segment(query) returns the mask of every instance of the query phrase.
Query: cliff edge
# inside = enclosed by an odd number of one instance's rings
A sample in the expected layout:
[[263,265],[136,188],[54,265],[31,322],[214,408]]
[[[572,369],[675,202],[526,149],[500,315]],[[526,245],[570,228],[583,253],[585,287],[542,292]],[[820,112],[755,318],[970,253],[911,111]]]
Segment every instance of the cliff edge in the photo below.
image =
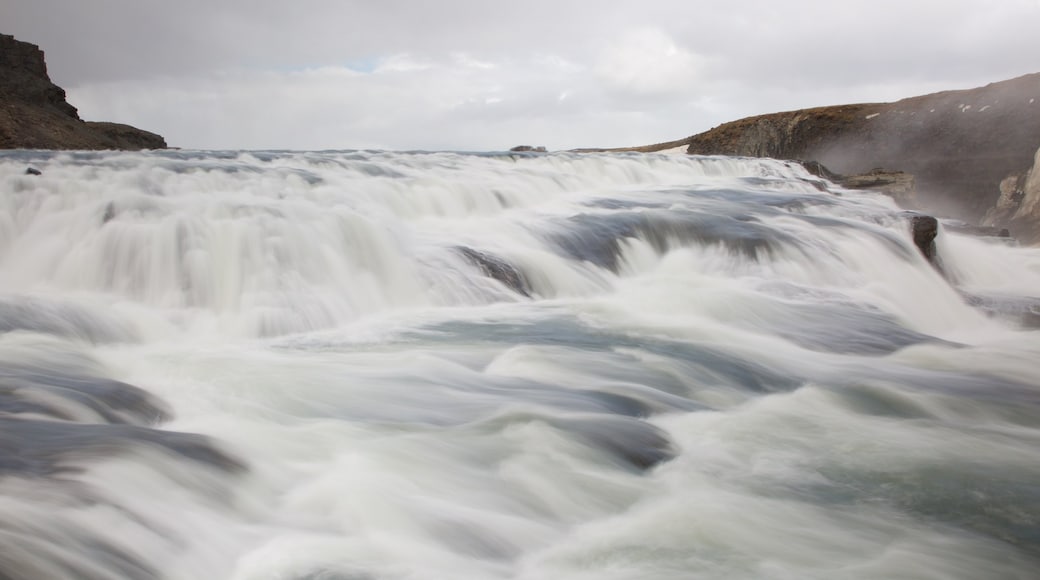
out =
[[76,109],[66,101],[65,91],[51,82],[47,72],[43,51],[36,45],[16,40],[13,36],[0,34],[0,149],[118,149],[129,150],[166,148],[165,140],[159,135],[124,124],[82,121]]
[[[688,138],[687,153],[769,157],[815,161],[840,174],[860,174],[879,167],[914,175],[917,202],[922,208],[979,224],[1001,198],[1001,182],[1010,176],[1027,174],[1040,147],[1040,72],[974,89],[949,91],[884,103],[871,103],[823,107],[756,116],[727,123]],[[1040,240],[1040,225],[1018,219],[1000,223],[990,217],[991,225],[1011,226],[1013,234],[1032,240]]]

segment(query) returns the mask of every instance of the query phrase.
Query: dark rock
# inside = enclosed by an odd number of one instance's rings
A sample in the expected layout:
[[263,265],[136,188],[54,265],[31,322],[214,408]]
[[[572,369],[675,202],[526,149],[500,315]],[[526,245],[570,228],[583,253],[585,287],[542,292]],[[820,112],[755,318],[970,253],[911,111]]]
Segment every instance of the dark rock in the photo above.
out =
[[163,149],[167,148],[166,142],[160,135],[125,124],[109,122],[86,121],[85,125],[93,131],[99,138],[111,145],[105,148],[110,148],[126,150],[155,149]]
[[800,160],[799,163],[811,174],[833,182],[838,183],[844,176],[831,171],[820,162],[813,160]]
[[105,207],[105,211],[102,217],[102,224],[108,223],[110,221],[115,217],[116,213],[115,206],[113,202],[109,202]]
[[582,417],[584,418],[555,419],[550,422],[553,426],[576,437],[581,442],[605,453],[621,465],[642,471],[650,469],[675,457],[676,449],[664,431],[646,422],[626,417]]
[[527,297],[531,297],[531,289],[529,283],[520,270],[499,257],[464,246],[459,246],[456,250],[475,265],[488,277],[498,281],[512,290]]
[[9,417],[27,414],[34,418],[45,417],[51,420],[148,426],[169,418],[169,413],[162,402],[147,392],[132,385],[100,376],[83,363],[69,364],[53,358],[24,364],[0,363],[0,415]]
[[26,169],[25,174],[28,175],[32,175],[37,176],[42,175],[42,172],[32,167],[30,167]]
[[564,228],[550,234],[549,238],[568,258],[591,263],[614,272],[619,272],[623,243],[627,238],[640,238],[662,253],[671,248],[675,240],[702,245],[717,244],[752,259],[773,251],[775,246],[783,243],[798,244],[794,237],[769,228],[739,212],[731,216],[668,209],[663,211],[636,210],[612,213],[608,215],[585,213],[569,217]]
[[72,352],[47,352],[43,351],[26,358],[21,362],[0,361],[0,475],[43,477],[61,474],[102,457],[117,455],[139,447],[165,450],[180,458],[231,472],[245,470],[245,465],[221,450],[209,439],[200,435],[167,431],[153,428],[156,423],[170,417],[163,403],[151,394],[135,386],[102,376],[92,359]]
[[539,146],[519,145],[509,149],[510,152],[545,152],[548,150],[543,146]]
[[934,240],[938,232],[938,221],[935,217],[922,215],[911,217],[911,226],[913,239],[914,243],[927,260],[931,263],[936,264],[936,250]]
[[65,91],[52,83],[48,75],[43,51],[33,44],[19,41],[9,35],[0,35],[0,149],[158,149],[166,147],[165,141],[158,135],[123,124],[86,122],[80,119],[77,109],[67,102]]
[[136,447],[162,449],[180,458],[229,472],[243,471],[246,465],[218,448],[209,438],[197,434],[183,433],[126,425],[95,424],[10,418],[0,417],[0,436],[6,443],[0,447],[0,475],[14,474],[33,477],[46,477],[77,470],[80,465],[90,463],[100,458],[129,452]]

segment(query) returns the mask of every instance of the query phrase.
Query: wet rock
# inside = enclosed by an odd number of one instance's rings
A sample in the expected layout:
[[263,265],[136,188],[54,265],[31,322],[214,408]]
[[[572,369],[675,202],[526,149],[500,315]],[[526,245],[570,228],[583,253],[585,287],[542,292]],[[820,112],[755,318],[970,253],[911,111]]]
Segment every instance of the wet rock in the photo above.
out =
[[829,170],[828,168],[818,161],[812,160],[802,160],[798,162],[811,174],[837,183],[844,177]]
[[553,426],[576,436],[578,440],[609,455],[622,465],[643,471],[650,469],[677,456],[672,442],[662,430],[646,422],[626,417],[597,417],[591,418],[552,419]]
[[615,272],[619,272],[623,242],[629,238],[639,238],[663,253],[676,244],[719,245],[753,259],[773,251],[775,245],[799,243],[794,237],[762,225],[755,218],[738,213],[732,216],[711,215],[706,213],[668,209],[664,211],[643,211],[615,212],[609,215],[580,214],[567,218],[565,226],[550,234],[550,238],[565,256],[581,261],[585,261]]
[[110,221],[115,218],[116,212],[114,202],[110,202],[106,205],[104,213],[102,217],[102,224],[108,223]]
[[932,216],[918,215],[911,218],[911,227],[914,244],[928,261],[934,265],[936,264],[937,256],[934,240],[938,232],[938,220]]
[[116,380],[84,376],[76,377],[39,371],[35,372],[7,367],[0,378],[0,414],[43,416],[61,420],[102,422],[112,424],[150,425],[170,418],[161,401],[139,388]]
[[197,434],[173,432],[128,425],[90,424],[0,417],[0,474],[40,477],[54,476],[78,470],[82,466],[104,458],[131,452],[135,448],[162,449],[186,460],[207,465],[227,472],[237,472],[245,469],[244,464],[221,450],[207,437]]
[[36,176],[43,175],[41,171],[32,167],[28,167],[25,172],[26,175],[32,175]]
[[510,152],[545,152],[548,150],[543,146],[518,145],[509,149]]
[[530,285],[520,270],[499,257],[464,246],[458,246],[457,251],[482,271],[484,275],[498,281],[515,292],[530,297],[531,293]]
[[171,417],[162,401],[138,387],[102,376],[100,366],[88,356],[72,351],[39,345],[30,351],[2,353],[0,364],[0,474],[40,477],[55,476],[106,457],[129,453],[136,449],[155,449],[164,450],[182,459],[231,472],[243,470],[245,465],[221,450],[209,438],[199,435],[154,429],[154,425]]

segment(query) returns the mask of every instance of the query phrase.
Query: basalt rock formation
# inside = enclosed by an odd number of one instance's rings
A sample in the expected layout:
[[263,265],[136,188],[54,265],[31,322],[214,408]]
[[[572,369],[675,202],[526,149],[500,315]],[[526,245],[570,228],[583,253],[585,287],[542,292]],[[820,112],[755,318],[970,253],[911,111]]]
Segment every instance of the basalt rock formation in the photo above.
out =
[[82,121],[75,107],[68,103],[63,89],[52,83],[48,75],[43,51],[36,45],[16,40],[13,36],[0,34],[0,149],[159,149],[167,147],[161,136],[125,124]]
[[[757,116],[727,123],[687,139],[688,153],[767,157],[816,161],[842,175],[864,174],[876,168],[912,174],[916,188],[916,203],[922,209],[978,224],[986,218],[986,225],[1009,228],[1012,234],[1024,240],[1040,241],[1040,192],[1035,203],[1025,203],[1026,176],[1040,146],[1040,72],[970,90],[949,91],[905,99],[892,103],[856,104],[815,108]],[[1006,193],[1002,211],[994,211],[1001,199],[1001,181],[1015,175],[1023,187],[1005,184]],[[1040,169],[1032,173],[1040,181]]]

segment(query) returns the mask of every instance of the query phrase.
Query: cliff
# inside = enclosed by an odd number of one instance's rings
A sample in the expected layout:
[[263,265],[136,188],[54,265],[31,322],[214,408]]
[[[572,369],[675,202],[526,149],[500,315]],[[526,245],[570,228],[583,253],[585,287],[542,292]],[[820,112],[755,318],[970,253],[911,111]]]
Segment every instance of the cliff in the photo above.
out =
[[[1000,183],[1012,175],[1026,175],[1040,146],[1040,72],[970,90],[949,91],[905,99],[892,103],[857,104],[823,107],[757,116],[727,123],[687,139],[688,153],[754,156],[817,161],[841,175],[863,173],[878,167],[914,175],[917,201],[924,209],[978,223],[995,207],[1001,195]],[[991,225],[1011,228],[1013,234],[1039,240],[1040,223],[1022,219],[1000,221],[999,217],[989,220]]]
[[75,107],[66,102],[65,91],[51,82],[48,76],[43,52],[36,45],[16,40],[13,36],[0,34],[0,149],[159,149],[167,147],[161,136],[126,125],[115,123],[90,122],[81,120]]

